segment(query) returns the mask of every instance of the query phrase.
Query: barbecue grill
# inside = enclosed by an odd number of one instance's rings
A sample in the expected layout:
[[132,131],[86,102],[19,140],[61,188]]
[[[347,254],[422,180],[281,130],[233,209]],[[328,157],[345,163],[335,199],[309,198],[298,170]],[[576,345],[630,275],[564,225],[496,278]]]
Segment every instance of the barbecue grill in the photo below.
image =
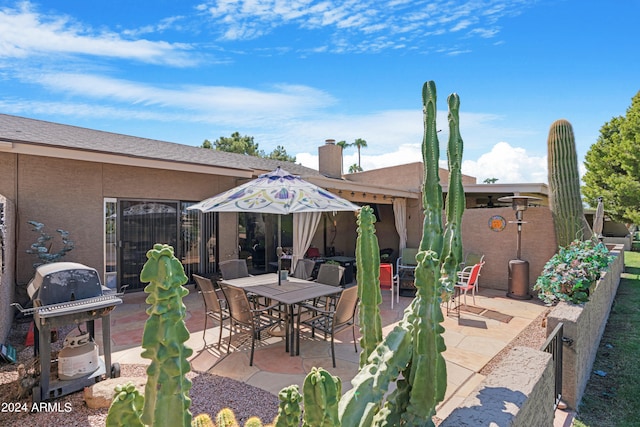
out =
[[[32,391],[33,402],[38,402],[56,398],[82,389],[106,378],[119,377],[120,369],[117,363],[111,365],[110,315],[115,306],[122,303],[121,294],[117,294],[101,284],[100,278],[96,270],[83,264],[68,262],[58,262],[43,265],[37,268],[35,275],[27,287],[27,291],[33,303],[33,307],[25,309],[17,303],[11,304],[24,314],[34,316],[34,322],[38,330],[34,340],[34,354],[39,355],[40,367],[40,377],[39,386],[35,386]],[[79,326],[85,322],[89,341],[93,341],[95,334],[95,326],[93,322],[97,319],[102,319],[103,353],[105,359],[97,358],[98,366],[74,369],[73,374],[62,372],[55,378],[51,378],[51,328],[74,324]],[[65,365],[72,361],[76,363],[80,355],[76,350],[73,354],[74,359],[69,358],[70,351],[66,351]],[[89,354],[86,363],[96,363]],[[94,347],[84,346],[92,351]]]

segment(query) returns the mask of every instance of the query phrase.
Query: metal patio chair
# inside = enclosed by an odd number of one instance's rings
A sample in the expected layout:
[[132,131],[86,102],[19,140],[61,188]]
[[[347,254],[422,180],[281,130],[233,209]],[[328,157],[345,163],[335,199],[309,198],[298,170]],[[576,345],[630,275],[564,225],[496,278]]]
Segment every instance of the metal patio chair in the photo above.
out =
[[[230,316],[226,301],[222,292],[218,293],[215,289],[213,283],[210,279],[194,274],[192,275],[203,297],[205,306],[205,322],[203,332],[203,340],[206,348],[206,335],[208,319],[210,318],[218,323],[220,329],[217,347],[220,348],[222,336],[224,321],[230,318]],[[231,337],[231,329],[229,326],[230,335]]]
[[[328,334],[331,338],[331,351],[333,367],[336,368],[335,353],[335,334],[347,328],[352,327],[353,340],[355,352],[357,353],[357,345],[355,331],[355,321],[358,299],[358,286],[353,286],[342,291],[333,309],[325,309],[309,304],[300,304],[298,310],[298,322],[296,339],[297,341],[297,348],[300,348],[300,324],[305,325],[311,328],[311,337],[315,336],[315,331],[319,330],[325,333],[325,339]],[[310,318],[302,319],[303,310],[308,310],[312,314]]]

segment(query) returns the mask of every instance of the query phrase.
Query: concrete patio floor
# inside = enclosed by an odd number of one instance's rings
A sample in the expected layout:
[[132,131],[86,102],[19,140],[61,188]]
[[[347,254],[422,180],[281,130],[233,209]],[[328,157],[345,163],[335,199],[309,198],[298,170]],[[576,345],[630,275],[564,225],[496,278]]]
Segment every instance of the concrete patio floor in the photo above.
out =
[[[324,341],[320,335],[313,339],[306,333],[301,338],[300,355],[292,357],[285,352],[284,339],[280,337],[267,337],[256,343],[253,367],[249,365],[250,340],[233,339],[230,354],[226,352],[229,332],[226,326],[223,332],[222,347],[218,349],[217,344],[219,329],[211,326],[211,320],[205,333],[207,345],[203,342],[204,308],[202,296],[190,285],[190,294],[183,299],[187,308],[186,325],[192,335],[186,344],[195,351],[191,359],[192,369],[238,380],[276,394],[284,387],[294,384],[301,386],[306,375],[313,367],[322,367],[341,378],[344,391],[352,387],[350,381],[358,370],[359,352],[355,353],[350,329],[341,332],[336,339],[336,368],[332,367],[329,341]],[[447,389],[444,401],[438,406],[436,416],[443,419],[463,401],[485,377],[478,372],[524,329],[546,309],[538,299],[522,300],[507,298],[504,291],[481,288],[474,305],[491,311],[483,315],[462,311],[460,318],[452,314],[448,317],[445,311],[444,336],[447,349],[444,355],[447,367]],[[123,302],[111,313],[112,363],[129,364],[148,364],[149,360],[140,357],[142,333],[147,316],[146,294],[138,292],[124,295]],[[400,303],[390,309],[390,292],[384,291],[383,302],[380,307],[384,334],[388,333],[401,318],[412,297],[400,297]],[[571,426],[571,413],[558,410],[556,414],[555,426]],[[97,339],[101,349],[102,328],[96,327]],[[504,316],[513,316],[507,323],[496,319]],[[467,302],[472,306],[472,298],[468,295]]]

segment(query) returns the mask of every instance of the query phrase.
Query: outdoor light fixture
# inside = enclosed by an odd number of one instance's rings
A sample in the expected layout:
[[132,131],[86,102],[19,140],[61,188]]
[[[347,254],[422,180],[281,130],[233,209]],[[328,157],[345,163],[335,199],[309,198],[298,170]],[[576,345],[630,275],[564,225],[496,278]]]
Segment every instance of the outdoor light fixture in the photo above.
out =
[[508,265],[509,277],[507,296],[512,298],[521,299],[529,299],[533,297],[529,294],[529,262],[521,259],[521,235],[523,220],[523,213],[528,207],[530,201],[536,201],[541,199],[530,196],[513,195],[513,196],[502,197],[497,200],[500,202],[511,202],[512,208],[515,212],[516,216],[516,222],[508,221],[517,225],[517,235],[516,260],[510,260]]

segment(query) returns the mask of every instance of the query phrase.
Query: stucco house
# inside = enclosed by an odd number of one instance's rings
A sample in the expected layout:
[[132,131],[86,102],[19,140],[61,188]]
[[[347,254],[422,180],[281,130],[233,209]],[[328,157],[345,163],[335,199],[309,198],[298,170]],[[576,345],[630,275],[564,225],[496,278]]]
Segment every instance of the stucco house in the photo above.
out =
[[[64,259],[89,265],[104,273],[104,283],[116,288],[127,283],[133,291],[143,289],[138,277],[148,249],[157,242],[172,244],[187,273],[214,274],[219,261],[240,257],[255,257],[254,269],[267,271],[270,261],[275,260],[275,222],[270,215],[253,216],[233,213],[205,214],[185,209],[190,205],[254,178],[279,166],[354,203],[373,205],[378,217],[376,228],[381,248],[418,247],[422,228],[422,165],[419,158],[405,165],[346,175],[342,174],[342,149],[330,139],[318,145],[319,171],[295,164],[83,128],[4,114],[0,114],[0,205],[2,209],[2,285],[0,296],[3,308],[15,300],[24,299],[23,289],[33,275],[35,256],[25,252],[37,237],[28,221],[45,223],[45,231],[57,240],[57,229],[67,230],[76,247]],[[464,250],[486,253],[487,261],[482,283],[506,289],[506,262],[515,252],[514,227],[507,226],[502,233],[487,228],[490,218],[497,215],[512,221],[511,207],[496,203],[499,197],[521,193],[540,197],[539,209],[529,209],[524,218],[533,224],[523,227],[524,256],[531,260],[533,281],[544,263],[555,251],[555,239],[546,200],[548,190],[545,184],[477,184],[474,177],[464,176],[468,208],[463,221]],[[311,244],[323,253],[330,251],[353,257],[357,235],[354,215],[351,211],[325,215]],[[12,310],[5,309],[1,319],[0,338],[5,337]],[[262,257],[251,253],[256,240],[262,245]],[[284,220],[283,247],[292,233]],[[447,170],[441,170],[441,181],[446,194]],[[406,244],[399,230],[403,225],[406,229]],[[545,240],[528,246],[528,240]]]

